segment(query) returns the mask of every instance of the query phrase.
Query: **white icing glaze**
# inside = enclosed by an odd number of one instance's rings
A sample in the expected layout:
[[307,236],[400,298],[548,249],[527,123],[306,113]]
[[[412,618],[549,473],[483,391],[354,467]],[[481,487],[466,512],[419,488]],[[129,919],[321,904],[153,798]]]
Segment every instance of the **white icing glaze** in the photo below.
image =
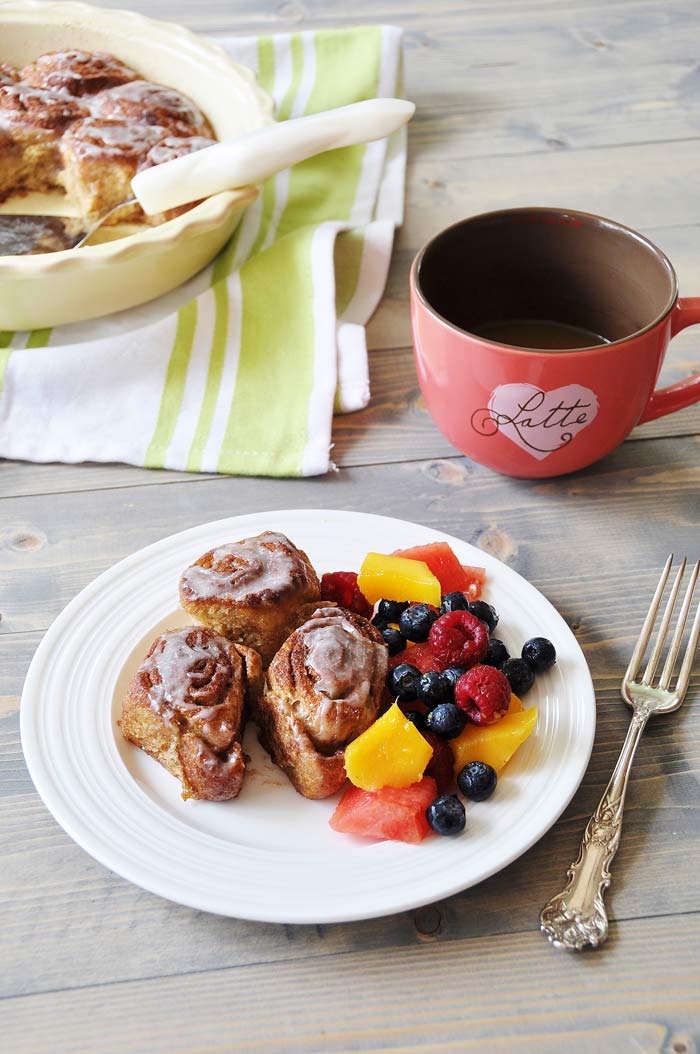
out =
[[[206,721],[211,719],[222,704],[231,679],[231,662],[224,645],[215,639],[207,638],[204,631],[188,627],[163,635],[153,654],[145,660],[139,670],[149,678],[148,696],[151,707],[167,719],[177,710],[183,713],[195,712]],[[212,682],[216,677],[221,681],[221,689],[217,694],[218,702],[210,706],[198,705],[198,696],[205,703],[212,690]],[[193,636],[195,641],[187,643]]]
[[65,149],[82,157],[102,157],[109,155],[137,157],[144,156],[149,149],[167,135],[167,129],[160,126],[125,120],[112,120],[90,117],[73,124],[64,137]]
[[212,552],[212,566],[207,568],[196,565],[187,568],[181,577],[181,587],[187,597],[201,599],[225,598],[244,602],[249,596],[268,591],[277,595],[292,584],[292,572],[299,569],[300,559],[289,541],[283,534],[265,531],[263,535],[218,547]]
[[0,127],[10,127],[14,125],[23,125],[62,129],[65,124],[86,114],[86,109],[80,101],[63,92],[37,88],[21,83],[0,85]]
[[213,145],[216,140],[203,136],[196,136],[184,137],[169,136],[151,148],[145,160],[144,164],[148,166],[161,164],[167,162]]
[[376,672],[378,664],[386,666],[386,648],[368,638],[347,619],[337,612],[331,615],[312,618],[297,631],[306,650],[305,666],[316,677],[313,687],[313,701],[307,704],[298,701],[297,710],[311,736],[318,743],[330,746],[343,743],[374,717],[376,701],[373,695],[373,683],[383,683],[383,671]]
[[102,82],[102,88],[118,84],[136,77],[135,72],[113,56],[104,52],[87,52],[75,49],[44,53],[22,70],[22,77],[30,83],[56,90],[68,91],[72,95],[80,95],[82,91],[99,90],[100,85],[95,86],[92,82]]
[[110,119],[139,118],[167,121],[175,121],[194,130],[202,127],[204,118],[200,110],[192,101],[176,90],[144,80],[134,80],[99,93],[93,97],[92,109],[95,115]]

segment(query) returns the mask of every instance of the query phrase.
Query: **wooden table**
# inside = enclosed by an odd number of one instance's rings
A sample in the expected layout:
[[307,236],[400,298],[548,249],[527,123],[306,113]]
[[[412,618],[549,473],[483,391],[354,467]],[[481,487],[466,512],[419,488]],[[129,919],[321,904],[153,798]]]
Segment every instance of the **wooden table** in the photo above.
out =
[[[337,420],[334,437],[339,473],[307,481],[224,478],[144,471],[119,466],[2,464],[0,514],[1,821],[0,1048],[17,1052],[256,1052],[491,1052],[495,1054],[690,1053],[700,1049],[700,672],[695,674],[687,704],[675,717],[650,728],[639,749],[609,903],[614,920],[608,943],[595,953],[576,956],[552,950],[538,932],[538,909],[561,881],[617,756],[628,720],[617,687],[657,573],[669,550],[699,556],[700,412],[696,407],[638,430],[617,452],[584,473],[543,483],[504,479],[458,456],[432,424],[420,399],[408,344],[407,271],[415,250],[435,231],[463,215],[510,204],[562,205],[607,214],[642,230],[672,256],[685,294],[700,293],[700,21],[694,0],[457,0],[325,3],[308,0],[143,0],[133,6],[211,34],[269,32],[354,21],[393,21],[406,29],[406,88],[419,107],[410,135],[406,223],[398,238],[387,294],[370,327],[373,398],[367,411]],[[61,831],[36,795],[21,757],[18,711],[22,681],[35,648],[52,619],[80,589],[115,561],[158,538],[206,519],[259,510],[301,506],[371,510],[443,528],[499,556],[544,591],[573,627],[590,663],[598,699],[598,728],[590,767],[577,795],[556,827],[521,859],[477,888],[415,912],[350,925],[306,926],[261,925],[197,913],[141,891],[94,862]],[[692,331],[674,341],[664,378],[676,379],[699,367],[700,336]]]

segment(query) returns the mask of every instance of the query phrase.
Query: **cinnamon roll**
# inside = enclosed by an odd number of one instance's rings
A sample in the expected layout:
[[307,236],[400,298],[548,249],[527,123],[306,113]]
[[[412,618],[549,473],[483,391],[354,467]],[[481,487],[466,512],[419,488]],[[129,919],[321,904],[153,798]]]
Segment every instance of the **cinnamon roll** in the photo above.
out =
[[342,608],[324,606],[292,633],[272,661],[268,670],[263,695],[253,706],[252,715],[258,726],[259,739],[274,761],[287,775],[297,791],[305,797],[315,799],[327,797],[339,789],[345,780],[344,748],[370,726],[378,715],[383,699],[389,653],[378,630],[366,619]]
[[[64,183],[68,194],[77,204],[81,215],[89,218],[102,216],[116,205],[132,196],[131,180],[153,146],[168,135],[167,129],[161,126],[126,120],[110,120],[94,117],[87,117],[72,125],[64,135],[61,144]],[[142,209],[136,204],[128,209],[119,210],[114,219],[115,224],[144,219]]]
[[234,644],[205,627],[191,626],[165,633],[156,638],[129,685],[123,704],[120,726],[125,738],[153,757],[182,783],[182,798],[222,801],[236,797],[241,789],[246,760],[240,742],[245,720],[247,703],[260,695],[262,670],[259,657],[253,650]]
[[92,111],[95,116],[110,120],[128,120],[166,127],[173,136],[212,136],[212,131],[204,116],[195,103],[177,90],[142,80],[135,80],[97,94],[92,102]]
[[204,554],[182,574],[179,585],[180,600],[183,607],[192,617],[231,639],[253,647],[260,653],[264,666],[268,665],[275,653],[297,623],[297,613],[304,604],[318,600],[320,593],[318,578],[307,556],[281,533],[267,531],[255,537],[220,546]]
[[62,91],[74,96],[91,95],[100,91],[137,79],[138,74],[114,56],[103,52],[88,52],[73,49],[61,51],[55,51],[42,54],[22,69],[20,78],[33,87]]
[[61,184],[61,164],[59,146],[63,133],[70,123],[87,114],[80,102],[66,95],[17,83],[0,86],[0,199],[12,191],[24,189],[47,190]]

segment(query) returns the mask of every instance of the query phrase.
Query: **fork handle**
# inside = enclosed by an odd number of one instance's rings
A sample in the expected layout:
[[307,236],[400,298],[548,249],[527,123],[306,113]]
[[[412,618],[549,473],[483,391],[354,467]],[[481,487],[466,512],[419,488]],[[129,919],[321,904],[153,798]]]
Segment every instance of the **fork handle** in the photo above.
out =
[[573,950],[580,950],[587,946],[595,948],[607,938],[608,919],[602,897],[611,880],[609,868],[619,845],[625,796],[630,771],[637,747],[651,712],[646,703],[635,706],[628,731],[613,773],[597,808],[587,824],[581,843],[578,857],[568,870],[566,887],[549,901],[542,911],[540,917],[541,930],[555,946]]

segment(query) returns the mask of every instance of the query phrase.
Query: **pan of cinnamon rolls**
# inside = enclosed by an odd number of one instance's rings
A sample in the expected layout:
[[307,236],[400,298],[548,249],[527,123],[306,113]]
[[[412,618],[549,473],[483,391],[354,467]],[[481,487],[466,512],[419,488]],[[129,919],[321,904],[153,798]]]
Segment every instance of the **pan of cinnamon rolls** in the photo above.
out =
[[[108,53],[69,49],[42,54],[19,70],[5,62],[0,73],[0,199],[32,191],[62,189],[81,216],[95,220],[132,195],[131,180],[139,170],[210,145],[216,141],[211,125],[195,102],[176,89],[141,79],[138,72]],[[147,217],[136,204],[129,213],[119,212],[117,220],[158,224],[178,213]],[[154,148],[167,141],[168,150],[154,153]]]
[[205,552],[182,572],[179,583],[180,602],[194,623],[156,637],[132,679],[123,701],[120,727],[125,737],[157,760],[181,782],[183,798],[217,801],[235,799],[244,784],[246,758],[241,743],[247,720],[255,724],[260,743],[302,796],[312,799],[325,798],[339,790],[345,780],[344,749],[373,723],[386,704],[387,647],[377,629],[364,617],[321,599],[319,579],[307,555],[282,533],[267,530],[256,537],[230,542]]
[[[131,11],[108,10],[70,2],[7,1],[0,4],[0,213],[80,217],[83,227],[132,195],[130,181],[138,171],[262,127],[272,121],[272,101],[249,69],[235,62],[220,46],[177,25],[152,20]],[[14,251],[31,255],[0,255],[0,330],[31,329],[79,321],[130,308],[172,290],[205,266],[227,241],[258,188],[251,186],[218,194],[158,216],[146,217],[139,207],[119,211],[110,229],[100,232],[99,243],[73,249],[42,238]]]

